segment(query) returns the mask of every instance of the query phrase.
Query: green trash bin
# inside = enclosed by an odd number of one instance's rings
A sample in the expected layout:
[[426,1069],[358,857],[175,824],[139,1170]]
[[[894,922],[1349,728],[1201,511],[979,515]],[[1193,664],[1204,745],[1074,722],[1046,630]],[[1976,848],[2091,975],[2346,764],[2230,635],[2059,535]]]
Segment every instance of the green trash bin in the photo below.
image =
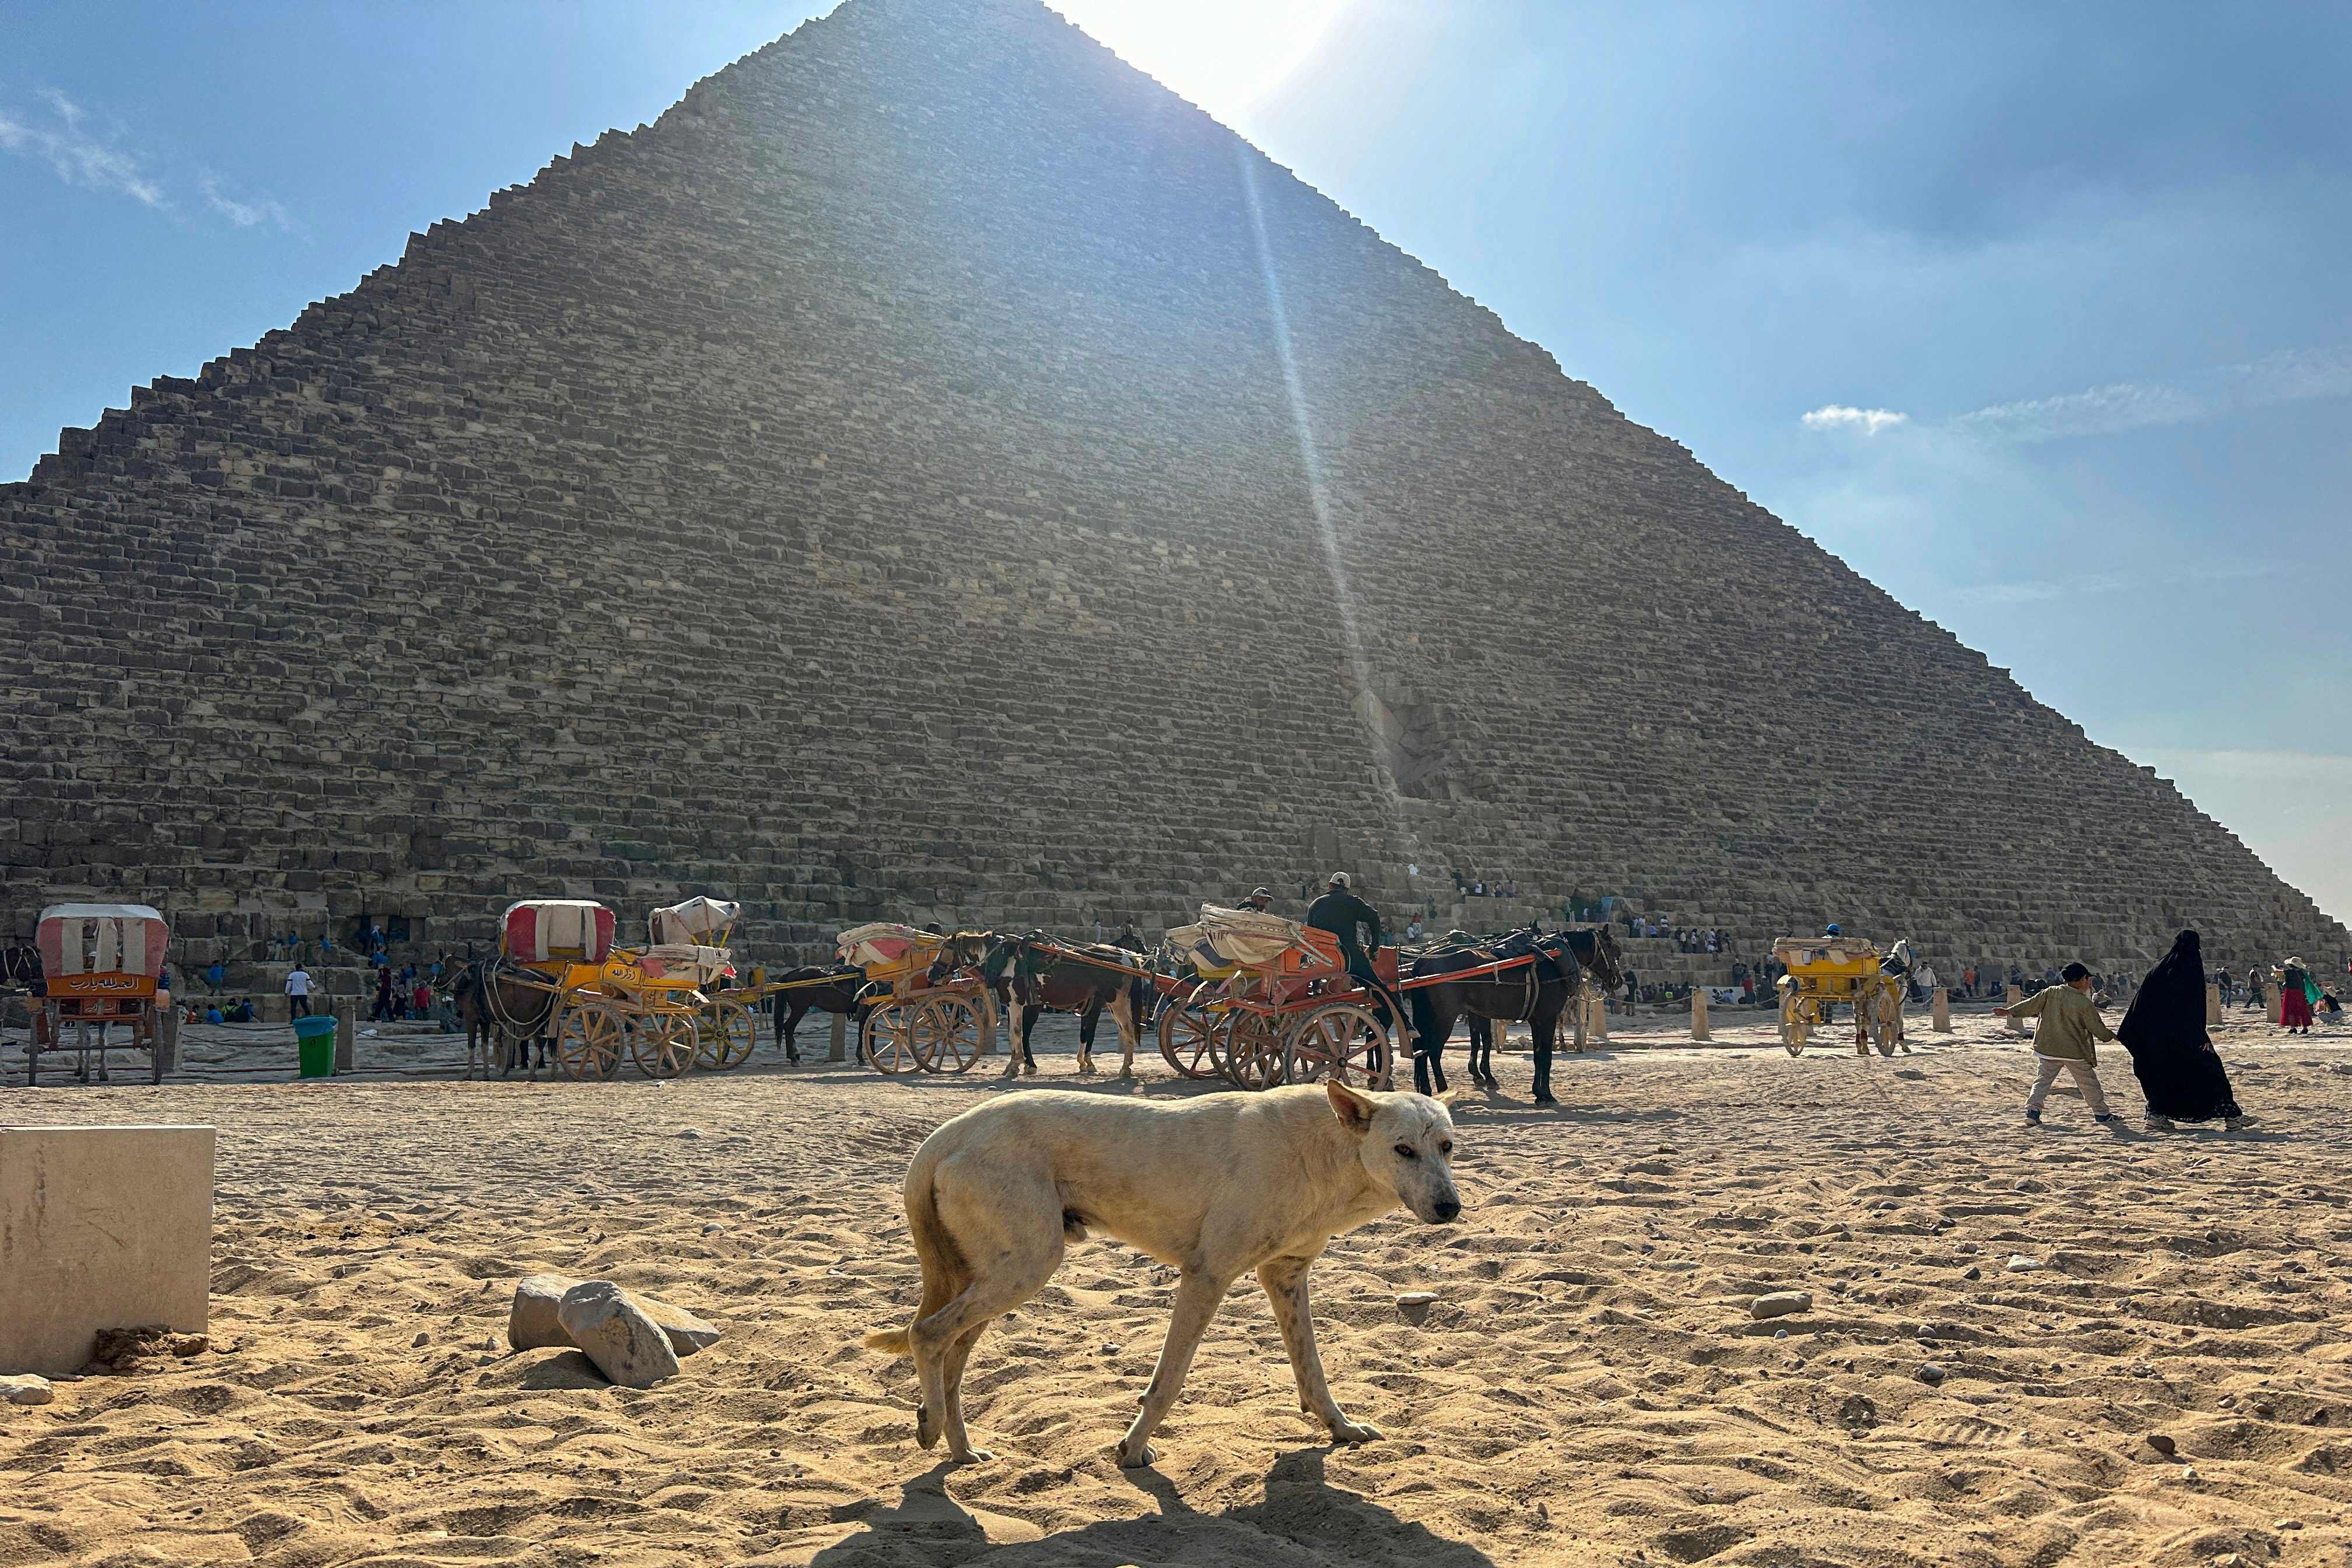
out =
[[298,1041],[299,1076],[303,1079],[330,1078],[334,1070],[337,1023],[333,1016],[310,1016],[293,1020]]

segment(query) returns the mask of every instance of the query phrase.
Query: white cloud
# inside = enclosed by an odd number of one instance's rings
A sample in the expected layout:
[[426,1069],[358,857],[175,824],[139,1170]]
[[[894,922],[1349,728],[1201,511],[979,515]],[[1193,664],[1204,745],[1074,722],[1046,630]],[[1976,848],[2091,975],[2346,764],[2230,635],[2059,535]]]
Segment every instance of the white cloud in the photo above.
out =
[[[175,207],[163,179],[152,173],[119,130],[101,132],[87,110],[61,91],[44,88],[36,92],[47,112],[0,110],[0,152],[44,162],[66,184],[127,196],[159,212]],[[204,207],[241,229],[267,224],[285,232],[300,233],[300,226],[282,205],[267,195],[231,196],[208,174],[197,182]]]
[[2216,367],[2169,382],[2117,383],[2060,395],[1989,406],[1957,417],[1950,427],[1983,439],[2028,444],[2074,437],[2116,434],[2144,427],[2184,424],[2287,403],[2352,395],[2352,350],[2304,349],[2282,352],[2253,362]]
[[125,195],[152,208],[168,206],[163,186],[142,169],[136,156],[120,145],[85,131],[86,111],[62,93],[45,89],[38,94],[50,108],[49,122],[43,125],[0,110],[0,151],[42,160],[68,184]]
[[292,232],[299,226],[280,203],[264,194],[247,202],[233,198],[222,193],[213,176],[205,175],[200,182],[201,194],[208,206],[242,229],[268,222],[282,231]]
[[1801,424],[1812,429],[1857,428],[1866,436],[1875,436],[1881,429],[1900,426],[1909,421],[1907,414],[1881,408],[1865,409],[1846,405],[1830,405],[1801,415]]
[[2059,580],[2026,579],[1974,585],[1961,590],[1967,596],[1984,602],[2011,605],[2047,601],[2061,597],[2112,594],[2130,590],[2144,592],[2175,588],[2210,587],[2227,583],[2241,583],[2276,575],[2280,568],[2273,563],[2222,560],[2200,564],[2186,570],[2152,566],[2126,573],[2086,573]]

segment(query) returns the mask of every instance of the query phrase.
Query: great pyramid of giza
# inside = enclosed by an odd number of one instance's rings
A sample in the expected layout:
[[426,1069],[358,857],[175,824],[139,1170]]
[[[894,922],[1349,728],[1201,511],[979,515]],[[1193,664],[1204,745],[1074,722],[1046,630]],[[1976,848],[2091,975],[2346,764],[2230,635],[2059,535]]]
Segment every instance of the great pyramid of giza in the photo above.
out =
[[1745,498],[1314,190],[1033,0],[855,0],[699,83],[654,125],[581,147],[255,345],[144,389],[0,492],[7,550],[5,913],[17,931],[52,897],[136,897],[165,907],[184,937],[238,955],[265,934],[388,916],[440,940],[482,935],[506,899],[530,893],[601,896],[631,918],[686,890],[745,900],[749,945],[771,959],[875,917],[1085,930],[1345,866],[1390,907],[1450,903],[1452,872],[1511,879],[1546,901],[1605,894],[1755,943],[1832,918],[1942,956],[2146,958],[2194,921],[2218,958],[2342,947],[2347,932],[2193,805]]

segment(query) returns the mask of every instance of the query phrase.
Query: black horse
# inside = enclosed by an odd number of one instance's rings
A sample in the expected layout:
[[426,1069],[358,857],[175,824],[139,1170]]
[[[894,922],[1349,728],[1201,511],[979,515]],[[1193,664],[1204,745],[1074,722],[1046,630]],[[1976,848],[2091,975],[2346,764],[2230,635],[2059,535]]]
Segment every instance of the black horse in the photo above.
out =
[[788,971],[776,983],[791,988],[776,991],[772,999],[774,1038],[783,1047],[789,1063],[797,1064],[803,1059],[796,1047],[796,1030],[803,1016],[811,1011],[846,1016],[855,1030],[868,1005],[860,998],[868,982],[860,968],[807,966]]
[[[1532,927],[1494,938],[1469,939],[1459,934],[1413,961],[1412,979],[1484,968],[1500,959],[1525,955],[1528,963],[1459,981],[1439,981],[1412,988],[1415,1041],[1415,1084],[1420,1093],[1444,1092],[1447,1086],[1442,1054],[1457,1019],[1467,1014],[1473,1022],[1469,1069],[1474,1079],[1496,1086],[1491,1056],[1495,1023],[1528,1022],[1535,1049],[1534,1100],[1551,1104],[1550,1068],[1559,1016],[1580,997],[1586,975],[1610,989],[1622,981],[1614,939],[1604,929],[1546,934]],[[1577,1048],[1583,1048],[1580,1009],[1574,1022]]]

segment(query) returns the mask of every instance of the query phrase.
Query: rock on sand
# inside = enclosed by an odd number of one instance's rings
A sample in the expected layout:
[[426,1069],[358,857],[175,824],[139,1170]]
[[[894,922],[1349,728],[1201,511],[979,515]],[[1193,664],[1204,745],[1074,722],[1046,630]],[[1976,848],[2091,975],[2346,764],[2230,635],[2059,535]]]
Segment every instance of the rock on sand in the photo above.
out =
[[28,1374],[0,1376],[0,1402],[24,1405],[47,1405],[54,1400],[53,1386],[47,1379],[39,1375]]
[[565,1293],[558,1303],[559,1322],[571,1340],[614,1384],[639,1388],[650,1387],[679,1373],[679,1360],[664,1331],[625,1290],[609,1281],[583,1282]]
[[[584,1281],[562,1276],[542,1274],[528,1276],[518,1284],[509,1315],[509,1342],[517,1351],[544,1348],[583,1348],[564,1330],[558,1309],[562,1298]],[[664,1331],[677,1356],[689,1356],[717,1342],[721,1331],[693,1312],[660,1300],[625,1291],[643,1313]]]
[[1814,1303],[1811,1292],[1801,1290],[1769,1292],[1751,1300],[1749,1309],[1752,1321],[1761,1321],[1809,1311]]

